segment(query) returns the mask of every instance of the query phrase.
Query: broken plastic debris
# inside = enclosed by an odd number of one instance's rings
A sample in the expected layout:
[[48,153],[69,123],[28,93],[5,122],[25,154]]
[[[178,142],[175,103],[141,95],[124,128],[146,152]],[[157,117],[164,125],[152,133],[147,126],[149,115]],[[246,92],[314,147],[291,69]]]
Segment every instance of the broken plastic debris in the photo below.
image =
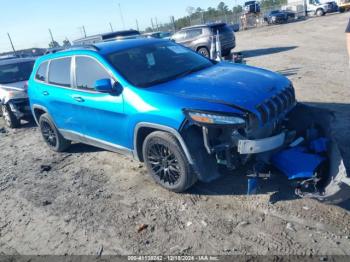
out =
[[326,138],[320,138],[315,140],[314,140],[310,142],[310,150],[314,151],[316,153],[322,153],[327,152],[330,140]]
[[304,139],[305,138],[301,137],[297,139],[288,146],[293,147],[299,146],[303,141],[304,143]]
[[255,178],[249,178],[248,181],[248,186],[247,195],[252,195],[257,193],[258,180],[255,176]]
[[272,160],[273,165],[287,176],[289,180],[300,179],[312,178],[314,175],[317,168],[325,161],[324,157],[314,154],[307,153],[307,149],[303,147],[294,148],[283,150],[273,155]]
[[146,224],[141,224],[138,229],[137,232],[139,233],[148,228],[148,225]]

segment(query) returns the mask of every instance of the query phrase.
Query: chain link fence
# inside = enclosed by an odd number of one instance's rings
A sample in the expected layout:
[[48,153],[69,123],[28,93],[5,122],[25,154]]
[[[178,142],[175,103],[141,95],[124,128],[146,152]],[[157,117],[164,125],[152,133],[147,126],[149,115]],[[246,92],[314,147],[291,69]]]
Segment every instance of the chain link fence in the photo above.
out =
[[152,29],[155,31],[177,31],[184,27],[217,22],[223,22],[240,28],[240,30],[253,28],[268,25],[264,19],[271,11],[278,10],[285,10],[289,11],[294,12],[297,19],[305,17],[305,4],[304,0],[299,0],[284,6],[279,4],[266,6],[262,6],[259,13],[247,13],[243,10],[239,12],[234,12],[230,11],[219,15],[209,15],[208,12],[198,12],[188,16],[175,20],[177,21],[171,19],[170,23],[160,25]]

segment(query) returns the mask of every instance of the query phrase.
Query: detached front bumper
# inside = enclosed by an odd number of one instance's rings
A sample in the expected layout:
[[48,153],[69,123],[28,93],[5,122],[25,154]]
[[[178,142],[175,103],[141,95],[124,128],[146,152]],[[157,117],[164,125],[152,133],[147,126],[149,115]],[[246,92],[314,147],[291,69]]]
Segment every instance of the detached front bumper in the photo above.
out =
[[284,145],[286,135],[284,132],[275,136],[263,139],[253,140],[239,140],[238,143],[238,152],[241,154],[256,154],[270,151],[279,148]]
[[31,112],[28,99],[15,99],[14,100],[10,100],[7,104],[9,105],[12,112],[13,112],[17,119],[20,119],[25,118],[29,116],[31,116]]

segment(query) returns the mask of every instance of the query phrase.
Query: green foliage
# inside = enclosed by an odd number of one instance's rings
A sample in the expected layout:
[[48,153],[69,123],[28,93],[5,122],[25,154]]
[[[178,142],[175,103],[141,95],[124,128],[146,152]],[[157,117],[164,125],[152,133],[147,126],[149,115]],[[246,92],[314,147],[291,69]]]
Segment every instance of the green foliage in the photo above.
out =
[[270,9],[274,7],[277,7],[282,6],[287,4],[287,0],[262,0],[261,2],[260,0],[261,8],[264,9]]
[[66,38],[63,42],[62,46],[65,48],[67,48],[71,47],[71,44],[69,40],[67,39]]
[[228,12],[229,8],[228,7],[224,2],[220,2],[217,8],[218,11],[224,13]]
[[49,48],[55,48],[60,47],[59,43],[56,41],[51,41],[49,44]]

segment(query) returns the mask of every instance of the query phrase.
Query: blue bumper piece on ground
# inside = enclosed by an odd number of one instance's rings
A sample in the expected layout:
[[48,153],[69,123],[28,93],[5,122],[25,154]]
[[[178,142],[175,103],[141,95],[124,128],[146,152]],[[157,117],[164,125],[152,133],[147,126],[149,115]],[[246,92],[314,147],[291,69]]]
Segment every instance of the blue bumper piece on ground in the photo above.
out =
[[311,150],[317,153],[323,153],[327,152],[328,148],[330,142],[329,139],[325,138],[318,138],[318,139],[311,141],[310,146],[309,146]]
[[326,160],[324,157],[314,154],[307,153],[307,148],[303,147],[297,147],[295,148],[290,148],[281,151],[277,153],[272,157],[271,161],[273,165],[287,176],[289,180],[300,179],[307,179],[313,177],[316,169]]

